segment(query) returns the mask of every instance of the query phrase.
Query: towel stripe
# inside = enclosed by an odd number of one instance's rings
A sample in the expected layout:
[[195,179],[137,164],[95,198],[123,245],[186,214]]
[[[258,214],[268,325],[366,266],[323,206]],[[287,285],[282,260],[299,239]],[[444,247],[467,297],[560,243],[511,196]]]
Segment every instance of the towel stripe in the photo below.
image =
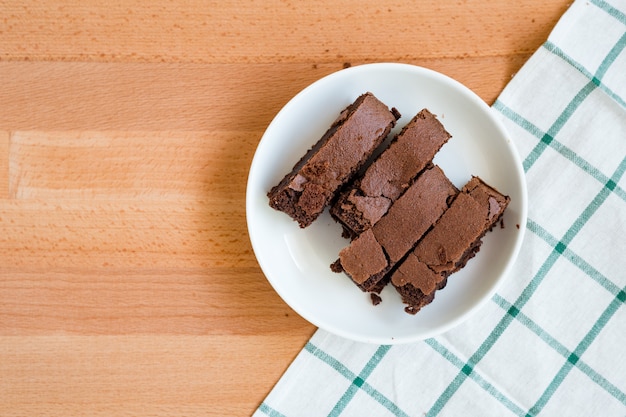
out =
[[[495,303],[509,314],[511,314],[522,324],[536,335],[554,350],[566,359],[570,358],[573,352],[568,349],[536,323],[522,312],[518,310],[510,303],[497,293],[492,299]],[[579,360],[575,365],[583,374],[587,376],[595,383],[616,399],[626,406],[626,394],[583,361]]]
[[356,378],[352,379],[352,383],[344,393],[340,399],[335,405],[328,416],[333,417],[339,416],[356,393],[364,384],[366,379],[380,362],[385,355],[390,350],[390,345],[381,345],[370,359],[361,372]]
[[[615,93],[598,78],[567,54],[560,48],[551,42],[547,40],[543,45],[544,48],[556,56],[560,58],[576,69],[591,81],[595,83],[601,91],[602,91],[621,106],[626,108],[626,102],[622,97]],[[616,58],[616,56],[612,59]]]
[[611,49],[608,54],[600,65],[596,73],[595,77],[599,80],[601,80],[617,57],[624,49],[626,46],[626,31]]
[[[623,298],[624,290],[620,290],[592,328],[583,339],[562,367],[534,406],[530,409],[529,416],[538,414],[544,407],[565,378],[573,366],[579,359],[589,346],[595,339],[600,331],[623,303]],[[592,204],[585,209],[584,218],[589,219],[597,209],[608,197],[610,188],[608,186],[601,189],[593,202],[597,202],[597,206]],[[626,158],[624,158],[611,179],[611,182],[616,184],[621,178],[626,170]],[[571,230],[575,230],[568,240],[568,244],[583,225],[568,230],[566,237]]]
[[603,0],[591,0],[590,2],[596,6],[603,10],[620,22],[626,26],[626,15]]
[[611,302],[590,330],[579,344],[571,355],[567,359],[555,376],[550,384],[531,409],[526,417],[534,416],[540,413],[561,384],[572,368],[576,365],[580,358],[613,316],[620,306],[624,305],[624,298],[621,294],[626,294],[625,287]]
[[[572,162],[582,170],[596,180],[604,185],[609,183],[610,179],[597,168],[581,157],[570,148],[553,138],[550,142],[549,146],[567,159]],[[503,115],[516,124],[538,139],[540,139],[546,135],[543,131],[497,99],[493,104],[493,108],[497,110]],[[626,191],[621,187],[616,185],[612,191],[621,199],[626,201]]]
[[[563,257],[568,260],[613,295],[616,296],[621,290],[619,286],[614,283],[568,247],[562,253]],[[535,222],[532,218],[528,218],[527,223],[527,229],[529,230],[553,247],[558,244],[558,240],[545,229]]]
[[597,86],[595,83],[590,81],[581,89],[569,103],[554,123],[542,137],[535,147],[523,162],[523,168],[526,173],[530,169],[550,144],[561,129],[587,97]]
[[366,380],[390,349],[391,345],[381,345],[373,355],[358,376],[347,368],[343,363],[330,355],[309,341],[305,346],[305,350],[328,365],[349,381],[350,385],[330,412],[329,416],[336,416],[340,415],[359,389],[366,393],[397,417],[409,417],[406,413],[399,408],[396,404],[370,385]]
[[270,417],[286,417],[286,416],[272,408],[264,402],[259,406],[258,410]]
[[[516,415],[522,417],[526,416],[526,412],[522,408],[476,372],[474,370],[468,373],[469,378],[475,382],[483,389]],[[455,355],[435,339],[425,339],[425,343],[447,360],[453,365],[462,370],[466,365],[462,360]]]
[[350,380],[354,380],[356,377],[356,375],[346,367],[343,363],[316,346],[310,341],[305,345],[305,350],[312,354],[315,357],[321,360],[347,379]]

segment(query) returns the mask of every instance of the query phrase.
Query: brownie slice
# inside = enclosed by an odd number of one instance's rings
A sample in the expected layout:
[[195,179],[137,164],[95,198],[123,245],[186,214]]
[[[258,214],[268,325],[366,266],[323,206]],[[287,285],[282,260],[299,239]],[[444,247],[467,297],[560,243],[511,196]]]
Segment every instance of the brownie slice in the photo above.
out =
[[388,148],[382,152],[359,179],[340,194],[336,202],[332,205],[330,212],[334,219],[341,223],[347,235],[352,238],[375,224],[387,211],[393,202],[405,192],[411,182],[432,160],[441,147],[452,137],[433,114],[424,108],[395,136]]
[[463,267],[478,251],[482,242],[482,238],[493,226],[499,220],[511,199],[507,196],[503,195],[477,177],[473,177],[464,187],[449,209],[439,220],[431,232],[427,234],[414,251],[415,255],[435,272],[449,275]]
[[[333,270],[342,270],[364,291],[379,292],[388,281],[388,273],[414,246],[448,208],[449,201],[459,192],[438,166],[429,166],[413,183],[408,189],[390,208],[385,216],[371,228],[361,234],[339,253],[339,260],[340,268],[334,263]],[[383,264],[380,253],[384,254],[385,261]],[[354,259],[361,259],[359,264]]]
[[356,99],[356,101],[345,109],[318,142],[297,162],[293,168],[268,194],[270,206],[289,215],[303,228],[311,224],[321,213],[335,195],[341,186],[349,182],[390,132],[400,115],[395,108],[391,110],[371,93],[365,93]]
[[396,270],[391,278],[392,283],[408,306],[404,310],[413,314],[433,300],[435,291],[445,286],[447,278],[453,273],[464,267],[468,261],[479,251],[484,236],[499,221],[510,201],[509,197],[502,194],[477,177],[473,177],[464,187],[446,211]]
[[339,269],[332,269],[336,272],[345,271],[358,287],[365,291],[372,288],[376,283],[365,283],[373,277],[382,274],[388,267],[388,261],[381,246],[374,235],[370,228],[352,241],[349,246],[341,250],[339,256]]

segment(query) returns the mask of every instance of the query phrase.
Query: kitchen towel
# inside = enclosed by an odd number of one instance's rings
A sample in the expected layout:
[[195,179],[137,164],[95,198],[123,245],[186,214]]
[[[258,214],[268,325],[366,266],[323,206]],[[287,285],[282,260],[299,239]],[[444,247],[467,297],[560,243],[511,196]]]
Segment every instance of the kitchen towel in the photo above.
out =
[[527,228],[521,252],[509,277],[488,304],[464,324],[438,337],[405,345],[373,345],[350,341],[322,330],[316,332],[257,410],[253,417],[354,416],[626,416],[626,0],[577,0],[570,6],[544,44],[517,73],[491,107],[504,122],[521,156],[528,183],[529,213]]

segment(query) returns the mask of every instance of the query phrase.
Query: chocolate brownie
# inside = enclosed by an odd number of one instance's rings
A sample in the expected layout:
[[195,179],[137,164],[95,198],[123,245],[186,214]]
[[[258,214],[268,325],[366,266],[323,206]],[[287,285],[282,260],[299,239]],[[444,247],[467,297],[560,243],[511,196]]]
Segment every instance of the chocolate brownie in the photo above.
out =
[[391,282],[408,306],[404,309],[413,315],[421,308],[432,301],[435,291],[445,286],[447,278],[453,273],[464,267],[468,261],[479,251],[483,236],[499,221],[510,201],[509,197],[502,194],[477,177],[473,177],[464,187],[446,211],[392,275]]
[[342,192],[336,202],[332,205],[330,212],[334,219],[342,224],[347,235],[354,237],[376,223],[387,211],[391,205],[408,187],[411,182],[431,161],[442,146],[449,140],[451,136],[433,114],[424,108],[395,136],[388,148],[384,150],[368,168],[363,175],[350,186]]
[[[364,291],[379,292],[388,281],[388,273],[412,248],[446,210],[449,202],[458,192],[438,166],[431,166],[420,175],[407,190],[390,208],[380,221],[353,240],[349,246],[340,251],[339,258],[341,269]],[[333,270],[338,269],[335,264]]]
[[469,259],[473,257],[480,247],[482,238],[501,217],[510,200],[508,196],[503,195],[477,177],[473,177],[464,187],[449,209],[439,220],[434,227],[424,238],[416,248],[414,252],[417,257],[434,271],[448,275],[463,267]]
[[336,194],[340,187],[349,182],[391,131],[400,115],[395,108],[391,110],[371,93],[365,93],[344,110],[318,142],[297,162],[293,168],[268,194],[270,206],[289,215],[303,228],[311,224],[322,212]]

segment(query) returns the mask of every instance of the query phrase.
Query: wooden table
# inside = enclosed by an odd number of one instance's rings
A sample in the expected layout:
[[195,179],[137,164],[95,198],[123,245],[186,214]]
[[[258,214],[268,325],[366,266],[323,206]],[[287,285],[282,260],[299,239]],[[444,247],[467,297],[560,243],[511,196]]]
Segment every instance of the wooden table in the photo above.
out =
[[42,1],[0,2],[0,416],[92,416],[251,415],[316,329],[290,310],[273,291],[258,266],[248,240],[244,206],[247,171],[259,139],[274,115],[294,94],[317,79],[346,66],[378,61],[395,61],[422,65],[456,78],[491,103],[513,75],[545,39],[571,0],[529,1],[324,1],[147,1],[137,4],[121,1]]

